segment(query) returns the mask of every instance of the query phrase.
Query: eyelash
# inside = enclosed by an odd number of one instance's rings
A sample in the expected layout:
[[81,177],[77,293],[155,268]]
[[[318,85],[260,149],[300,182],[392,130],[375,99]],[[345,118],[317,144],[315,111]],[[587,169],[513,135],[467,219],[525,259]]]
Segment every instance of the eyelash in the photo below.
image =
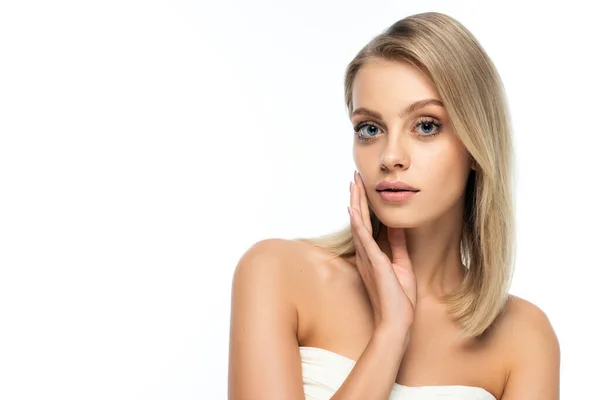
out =
[[[428,138],[438,135],[442,132],[443,124],[436,119],[431,117],[421,117],[415,122],[414,127],[416,127],[422,124],[432,124],[437,128],[437,132],[429,134],[417,134],[421,137]],[[381,130],[379,126],[369,121],[365,121],[358,124],[354,127],[354,131],[359,141],[363,142],[367,142],[375,139],[379,135],[375,136],[361,135],[360,132],[361,129],[366,126],[374,126]]]

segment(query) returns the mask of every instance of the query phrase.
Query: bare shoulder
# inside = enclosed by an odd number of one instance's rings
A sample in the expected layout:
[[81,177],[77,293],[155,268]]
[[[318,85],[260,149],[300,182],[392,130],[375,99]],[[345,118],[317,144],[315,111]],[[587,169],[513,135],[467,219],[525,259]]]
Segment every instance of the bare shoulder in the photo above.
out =
[[351,262],[313,244],[298,240],[270,238],[258,242],[249,248],[240,261],[235,271],[234,283],[253,279],[254,283],[247,282],[245,286],[256,287],[268,286],[271,291],[274,285],[282,289],[278,292],[282,302],[287,302],[294,310],[296,318],[294,327],[299,343],[303,343],[307,337],[311,335],[318,323],[317,315],[323,315],[323,309],[327,304],[336,309],[340,304],[332,304],[331,299],[343,300],[348,304],[348,298],[361,288],[362,282],[355,268]]
[[319,291],[328,284],[332,282],[340,282],[340,275],[348,274],[348,263],[333,255],[327,251],[309,243],[296,240],[276,238],[268,238],[255,243],[242,255],[235,269],[233,280],[233,289],[242,288],[249,290],[262,292],[269,291],[274,293],[282,304],[287,304],[298,314],[310,307],[319,295]]
[[508,374],[502,399],[509,400],[520,398],[539,399],[558,399],[559,381],[560,348],[558,338],[547,314],[539,307],[531,302],[517,296],[509,295],[498,329],[502,338],[504,353],[507,357]]
[[351,264],[327,251],[309,243],[297,240],[277,238],[267,238],[254,244],[243,254],[237,269],[272,268],[278,269],[277,273],[291,275],[297,278],[303,274],[309,276],[314,284],[314,279],[327,281],[338,278],[340,274],[348,273],[348,268]]
[[259,241],[255,243],[243,254],[242,259],[243,260],[251,259],[255,257],[270,257],[275,256],[280,257],[289,253],[293,248],[293,241],[277,238],[267,238]]
[[298,335],[299,317],[298,307],[308,282],[311,268],[304,261],[310,257],[305,248],[293,240],[272,238],[259,241],[251,246],[240,258],[233,275],[231,294],[229,373],[229,399],[261,398],[266,399],[303,399],[301,368],[297,339]]
[[233,275],[232,290],[234,294],[242,290],[251,290],[254,292],[260,292],[265,288],[276,292],[277,295],[282,295],[286,298],[279,299],[283,302],[291,300],[288,295],[290,294],[285,286],[290,280],[293,271],[289,266],[289,262],[292,258],[293,251],[293,247],[286,239],[270,238],[256,242],[252,245],[243,253],[238,262]]
[[268,238],[255,243],[243,254],[235,270],[235,275],[266,274],[291,283],[296,287],[307,281],[314,282],[315,277],[325,279],[332,269],[325,266],[336,263],[326,262],[330,259],[335,260],[326,251],[308,243],[295,240],[278,238]]
[[538,306],[531,302],[515,295],[510,295],[506,304],[502,322],[504,335],[508,337],[513,344],[518,345],[530,345],[533,340],[537,343],[541,341],[547,346],[558,346],[558,340],[548,315]]

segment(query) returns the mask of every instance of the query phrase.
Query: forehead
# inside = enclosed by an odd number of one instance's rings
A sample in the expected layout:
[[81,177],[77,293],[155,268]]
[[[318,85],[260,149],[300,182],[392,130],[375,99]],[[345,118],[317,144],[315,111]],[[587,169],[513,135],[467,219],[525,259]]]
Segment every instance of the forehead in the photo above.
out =
[[364,107],[385,109],[390,107],[397,108],[415,101],[432,98],[439,99],[439,94],[429,79],[415,67],[405,62],[382,60],[370,60],[361,67],[355,77],[352,95],[353,108]]

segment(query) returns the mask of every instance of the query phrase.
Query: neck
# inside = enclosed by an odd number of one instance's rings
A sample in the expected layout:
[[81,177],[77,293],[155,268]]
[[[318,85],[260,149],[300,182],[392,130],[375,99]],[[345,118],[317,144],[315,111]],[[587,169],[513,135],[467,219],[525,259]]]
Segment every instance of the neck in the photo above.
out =
[[[408,251],[417,283],[417,291],[419,299],[430,297],[437,299],[456,290],[462,281],[465,271],[460,255],[460,242],[462,231],[462,213],[453,212],[432,223],[412,228],[404,228]],[[380,233],[377,241],[383,252],[391,258],[391,252],[387,235],[387,227],[384,226]]]

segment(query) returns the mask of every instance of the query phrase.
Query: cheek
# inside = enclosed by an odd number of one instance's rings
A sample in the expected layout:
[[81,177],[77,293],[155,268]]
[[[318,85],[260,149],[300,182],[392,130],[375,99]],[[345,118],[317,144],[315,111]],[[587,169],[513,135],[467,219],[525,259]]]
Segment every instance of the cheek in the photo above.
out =
[[374,146],[370,146],[360,147],[354,146],[353,153],[353,157],[355,165],[357,169],[366,180],[369,174],[373,174],[374,171],[378,171],[379,165],[379,150]]
[[427,159],[427,165],[422,165],[423,171],[427,178],[427,185],[430,191],[437,193],[443,196],[450,196],[455,197],[462,193],[468,170],[466,170],[467,160],[460,148],[452,147],[447,147],[431,153]]

